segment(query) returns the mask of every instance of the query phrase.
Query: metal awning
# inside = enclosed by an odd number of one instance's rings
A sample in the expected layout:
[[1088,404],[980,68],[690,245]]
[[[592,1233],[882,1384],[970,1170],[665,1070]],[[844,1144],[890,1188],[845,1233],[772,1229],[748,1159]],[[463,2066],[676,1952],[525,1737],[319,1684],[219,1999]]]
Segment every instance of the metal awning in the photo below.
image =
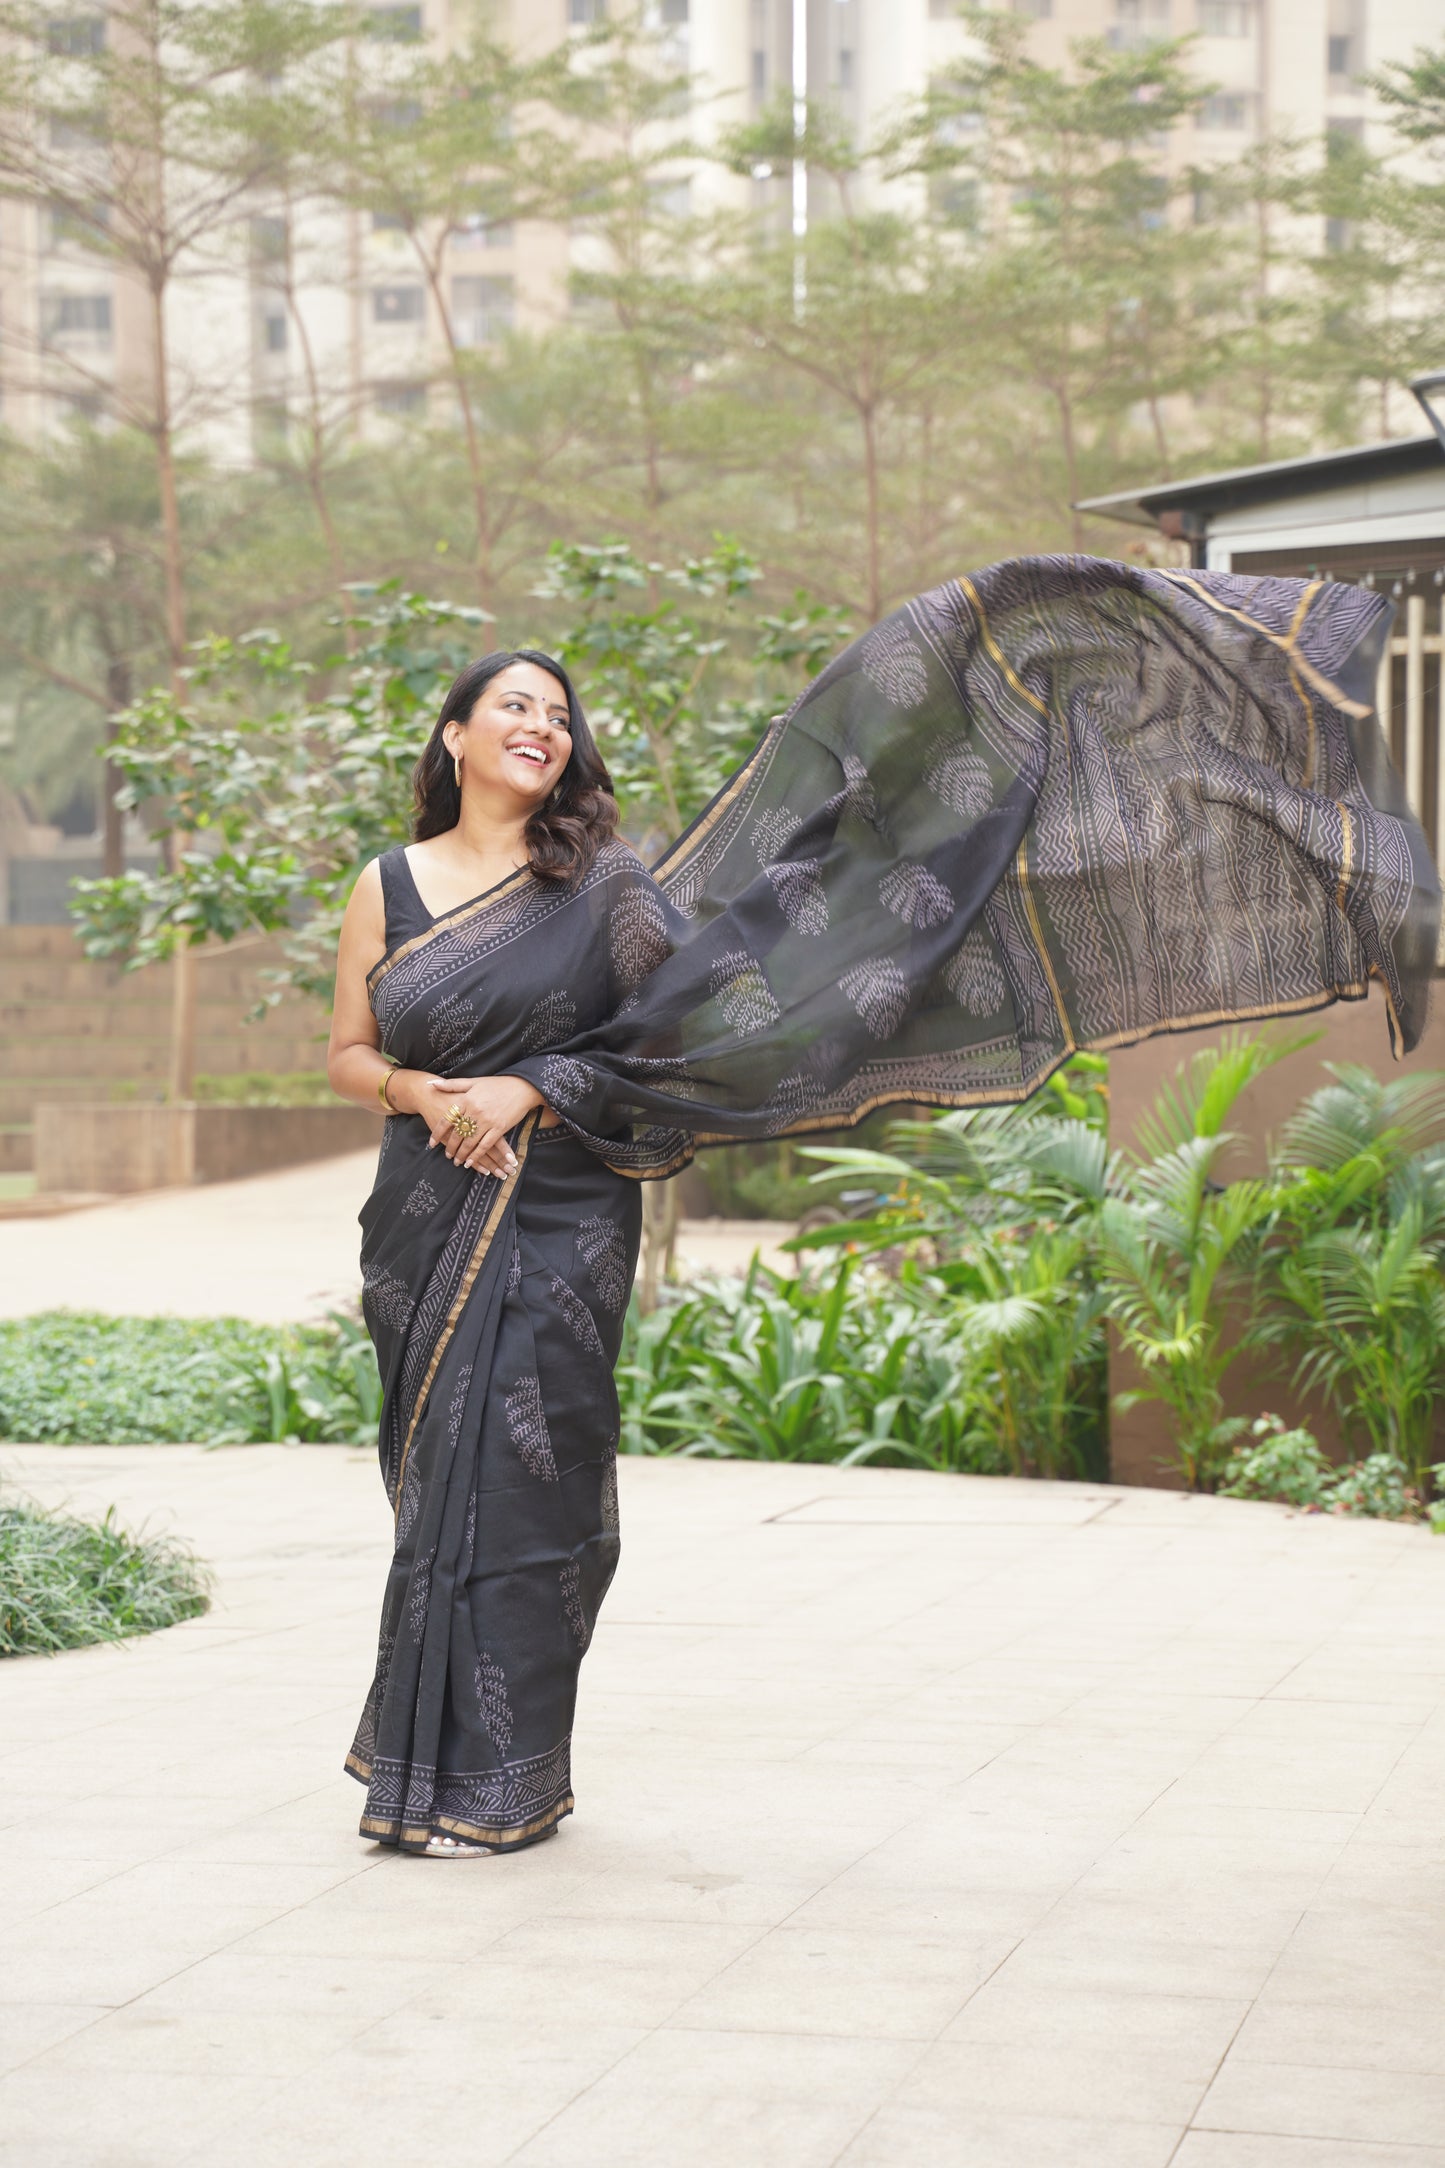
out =
[[1178,535],[1202,533],[1209,518],[1216,513],[1253,503],[1305,497],[1346,484],[1397,479],[1445,465],[1445,452],[1432,434],[1377,442],[1336,451],[1169,481],[1080,501],[1074,508],[1083,513],[1149,527],[1171,526]]

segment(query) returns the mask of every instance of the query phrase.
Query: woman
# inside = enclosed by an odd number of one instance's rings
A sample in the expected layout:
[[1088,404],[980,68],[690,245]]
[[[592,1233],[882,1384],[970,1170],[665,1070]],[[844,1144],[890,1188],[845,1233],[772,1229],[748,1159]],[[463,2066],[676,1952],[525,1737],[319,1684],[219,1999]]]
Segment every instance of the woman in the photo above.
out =
[[362,873],[342,927],[330,1072],[339,1092],[390,1113],[363,1227],[364,1306],[386,1385],[380,1460],[397,1523],[374,1682],[347,1766],[369,1787],[362,1834],[436,1857],[520,1846],[550,1834],[571,1808],[569,1749],[578,1667],[617,1560],[615,1360],[639,1242],[638,1180],[675,1172],[697,1144],[839,1127],[890,1101],[958,1105],[1023,1098],[1077,1048],[1120,1045],[1165,1028],[1306,1010],[1384,985],[1393,1031],[1408,1049],[1419,1036],[1438,929],[1439,885],[1367,702],[1389,607],[1355,588],[1043,558],[1005,564],[934,590],[888,618],[829,666],[650,875],[619,839],[608,779],[565,671],[531,649],[485,658],[453,684],[417,769],[415,841]]

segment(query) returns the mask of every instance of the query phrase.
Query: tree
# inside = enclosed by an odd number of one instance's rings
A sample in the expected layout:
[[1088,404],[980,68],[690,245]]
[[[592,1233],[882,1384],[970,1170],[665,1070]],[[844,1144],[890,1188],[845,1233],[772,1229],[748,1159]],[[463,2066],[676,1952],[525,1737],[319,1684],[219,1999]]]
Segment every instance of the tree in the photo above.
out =
[[511,226],[538,213],[550,199],[546,150],[548,132],[537,125],[537,102],[556,77],[556,62],[522,62],[502,43],[473,25],[459,42],[442,51],[420,44],[399,47],[375,36],[350,48],[341,84],[318,80],[313,94],[310,192],[402,234],[422,281],[445,360],[446,382],[456,401],[471,499],[473,591],[478,608],[490,610],[495,599],[495,549],[506,522],[494,500],[485,440],[485,383],[491,366],[481,353],[509,327],[511,312],[496,281],[478,276],[476,297],[453,270],[452,245],[460,235]]
[[[968,321],[996,383],[1032,394],[1052,423],[1059,473],[1050,493],[1071,507],[1111,472],[1131,409],[1142,406],[1149,415],[1156,460],[1167,474],[1172,461],[1166,418],[1168,399],[1207,382],[1211,357],[1194,302],[1194,284],[1214,253],[1213,239],[1176,216],[1183,186],[1161,172],[1156,148],[1165,132],[1199,105],[1206,89],[1190,71],[1179,42],[1113,50],[1101,40],[1076,40],[1068,69],[1045,68],[1027,56],[1025,23],[996,11],[967,10],[973,49],[935,80],[894,134],[894,169],[924,177],[952,211],[967,272]],[[1073,547],[1085,547],[1083,516],[1071,513]]]
[[[340,18],[297,0],[114,0],[104,15],[56,18],[23,0],[0,5],[0,192],[32,206],[52,227],[109,261],[148,311],[147,362],[136,380],[109,377],[80,357],[45,342],[30,358],[38,385],[72,385],[150,441],[160,516],[164,640],[172,696],[182,695],[188,630],[177,438],[181,425],[213,391],[179,385],[170,354],[171,295],[178,280],[203,266],[277,167],[274,82],[336,38]],[[170,1089],[173,1097],[188,1097],[194,1068],[195,962],[184,948],[175,959]]]
[[[282,934],[286,960],[276,983],[327,998],[339,916],[362,865],[410,833],[411,769],[452,676],[474,654],[485,619],[479,610],[390,589],[359,597],[352,654],[321,672],[272,630],[198,643],[181,700],[163,687],[139,699],[121,720],[114,755],[124,776],[123,804],[150,804],[171,847],[161,868],[76,885],[76,913],[89,953],[137,965],[165,959],[196,939],[231,940],[248,931]],[[556,550],[540,594],[577,615],[555,644],[582,674],[582,692],[622,791],[624,815],[636,838],[683,825],[840,637],[835,616],[800,601],[791,617],[745,609],[759,571],[736,546],[720,542],[712,553],[676,568],[644,563],[621,545]],[[688,601],[630,611],[626,599],[656,583]]]
[[809,546],[808,573],[840,606],[873,621],[915,582],[907,542],[911,507],[926,506],[934,566],[960,511],[957,485],[941,487],[951,422],[970,371],[960,332],[963,293],[956,264],[929,225],[898,210],[866,207],[867,182],[881,172],[880,154],[859,148],[828,110],[783,100],[755,124],[726,135],[722,154],[737,173],[788,170],[798,160],[831,185],[837,213],[811,220],[805,239],[779,234],[767,215],[748,228],[725,227],[716,240],[712,275],[697,303],[729,345],[743,409],[761,415],[778,392],[763,393],[764,361],[784,387],[791,442],[775,446],[786,458],[793,534],[779,548]]

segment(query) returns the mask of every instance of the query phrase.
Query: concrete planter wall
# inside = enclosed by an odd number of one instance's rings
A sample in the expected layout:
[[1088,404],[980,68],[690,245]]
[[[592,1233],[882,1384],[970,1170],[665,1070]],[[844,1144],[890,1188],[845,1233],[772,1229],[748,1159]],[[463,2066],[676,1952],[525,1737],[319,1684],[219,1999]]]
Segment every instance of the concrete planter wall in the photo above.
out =
[[382,1117],[350,1106],[284,1108],[224,1105],[129,1105],[49,1103],[35,1109],[34,1160],[38,1192],[122,1194],[238,1178],[378,1145]]

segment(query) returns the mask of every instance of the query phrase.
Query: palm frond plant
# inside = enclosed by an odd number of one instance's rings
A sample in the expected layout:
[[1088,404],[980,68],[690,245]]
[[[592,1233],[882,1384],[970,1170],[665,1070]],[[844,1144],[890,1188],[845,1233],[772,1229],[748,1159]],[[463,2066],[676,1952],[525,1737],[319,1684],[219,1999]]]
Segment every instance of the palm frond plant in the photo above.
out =
[[1113,1403],[1120,1412],[1142,1400],[1157,1400],[1169,1410],[1180,1468],[1190,1488],[1210,1488],[1218,1480],[1228,1448],[1246,1426],[1245,1418],[1227,1417],[1223,1381],[1240,1348],[1230,1323],[1229,1298],[1241,1294],[1256,1247],[1254,1239],[1272,1211],[1272,1187],[1259,1179],[1221,1183],[1218,1171],[1238,1139],[1226,1125],[1241,1095],[1264,1070],[1309,1040],[1273,1041],[1230,1034],[1185,1065],[1137,1129],[1144,1156],[1127,1163],[1117,1193],[1104,1199],[1096,1219],[1099,1276],[1120,1342],[1140,1368],[1142,1383]]
[[1105,1063],[1097,1056],[1080,1056],[1034,1102],[1021,1107],[973,1109],[889,1126],[887,1151],[811,1146],[799,1154],[820,1163],[819,1183],[870,1182],[879,1198],[868,1215],[809,1230],[788,1246],[801,1254],[831,1251],[896,1259],[892,1277],[920,1318],[916,1333],[947,1349],[960,1401],[956,1449],[1008,1472],[1055,1477],[1104,1473],[1102,1303],[1093,1267],[1092,1223],[1114,1177],[1106,1133]]
[[1445,1278],[1436,1252],[1423,1241],[1424,1214],[1416,1199],[1383,1225],[1333,1226],[1307,1236],[1279,1261],[1276,1279],[1278,1311],[1290,1341],[1299,1348],[1295,1374],[1300,1386],[1319,1388],[1340,1413],[1349,1434],[1396,1458],[1416,1486],[1425,1486],[1433,1459],[1438,1412],[1445,1397]]
[[1273,1174],[1275,1199],[1251,1343],[1293,1356],[1295,1385],[1319,1390],[1355,1445],[1395,1459],[1399,1481],[1428,1492],[1445,1382],[1445,1077],[1436,1071],[1384,1082],[1362,1066],[1331,1065],[1331,1082],[1310,1095],[1285,1125]]

